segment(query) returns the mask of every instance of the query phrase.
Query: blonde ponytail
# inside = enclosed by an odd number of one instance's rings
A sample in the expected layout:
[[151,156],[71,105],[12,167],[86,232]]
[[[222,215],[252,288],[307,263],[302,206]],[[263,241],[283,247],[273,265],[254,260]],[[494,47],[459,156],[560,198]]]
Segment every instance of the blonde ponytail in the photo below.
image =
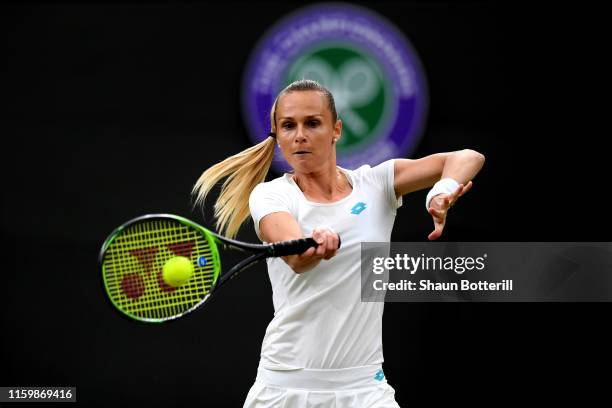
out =
[[224,160],[207,169],[199,178],[193,187],[192,194],[196,196],[195,205],[203,206],[207,195],[216,184],[225,177],[228,177],[223,184],[218,198],[214,206],[214,212],[217,231],[226,236],[231,238],[235,237],[240,227],[250,214],[248,204],[250,195],[256,185],[264,181],[274,156],[275,141],[274,137],[268,137],[262,142]]

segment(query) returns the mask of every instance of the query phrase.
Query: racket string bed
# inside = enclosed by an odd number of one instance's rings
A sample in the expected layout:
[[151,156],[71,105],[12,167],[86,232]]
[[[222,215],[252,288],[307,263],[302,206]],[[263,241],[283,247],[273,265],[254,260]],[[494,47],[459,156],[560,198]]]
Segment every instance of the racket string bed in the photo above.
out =
[[[216,262],[210,262],[214,256],[206,236],[194,229],[173,220],[149,220],[136,223],[128,227],[117,236],[106,252],[103,267],[105,281],[111,301],[120,309],[133,317],[148,320],[162,319],[185,313],[203,301],[209,294],[214,282],[215,273],[214,268]],[[196,265],[194,275],[186,285],[174,288],[169,286],[163,281],[161,272],[165,262],[175,256],[185,256]],[[203,258],[208,262],[197,262]]]

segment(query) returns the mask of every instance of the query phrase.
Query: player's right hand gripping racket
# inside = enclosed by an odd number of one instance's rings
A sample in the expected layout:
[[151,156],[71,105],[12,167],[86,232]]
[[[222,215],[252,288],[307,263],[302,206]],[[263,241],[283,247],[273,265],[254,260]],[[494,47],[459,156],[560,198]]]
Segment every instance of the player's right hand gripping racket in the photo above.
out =
[[[188,314],[208,301],[224,284],[251,265],[265,258],[299,254],[318,244],[311,238],[307,238],[264,245],[245,243],[223,237],[185,218],[169,214],[152,214],[138,217],[116,228],[103,244],[99,257],[102,274],[102,281],[106,294],[114,306],[126,316],[141,322],[157,323],[169,321]],[[218,244],[253,253],[221,275],[221,265]],[[170,264],[174,262],[179,275],[187,279],[179,284],[169,284],[166,273]]]

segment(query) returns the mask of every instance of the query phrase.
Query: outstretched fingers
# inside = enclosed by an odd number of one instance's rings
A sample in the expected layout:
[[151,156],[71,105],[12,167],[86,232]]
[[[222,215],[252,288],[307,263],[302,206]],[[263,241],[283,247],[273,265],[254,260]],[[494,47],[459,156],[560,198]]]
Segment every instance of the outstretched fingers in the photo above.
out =
[[470,180],[466,185],[462,184],[460,184],[457,188],[449,197],[448,207],[452,206],[457,200],[471,189],[473,184]]
[[443,224],[439,223],[435,223],[435,227],[433,231],[429,234],[428,239],[430,240],[434,240],[440,237],[442,233],[443,229]]
[[440,196],[440,200],[436,202],[436,204],[429,207],[428,211],[433,218],[434,224],[434,231],[431,232],[428,237],[429,240],[435,240],[441,236],[444,228],[448,211],[451,206],[462,196],[471,189],[473,184],[471,180],[466,184],[460,184],[453,193],[444,196]]
[[461,195],[465,194],[467,192],[472,188],[473,184],[471,180],[465,185],[465,186]]
[[440,210],[433,207],[430,207],[429,210],[430,215],[432,215],[433,216],[435,221],[440,221],[440,222],[445,219],[446,214],[446,210]]

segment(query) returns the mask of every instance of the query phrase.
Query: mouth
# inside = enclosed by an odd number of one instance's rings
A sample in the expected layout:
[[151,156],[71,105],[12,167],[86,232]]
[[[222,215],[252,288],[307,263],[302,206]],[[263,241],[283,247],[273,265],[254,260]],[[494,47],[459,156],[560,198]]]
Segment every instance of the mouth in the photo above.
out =
[[298,151],[293,153],[295,155],[301,156],[304,155],[309,154],[312,152],[306,151]]

